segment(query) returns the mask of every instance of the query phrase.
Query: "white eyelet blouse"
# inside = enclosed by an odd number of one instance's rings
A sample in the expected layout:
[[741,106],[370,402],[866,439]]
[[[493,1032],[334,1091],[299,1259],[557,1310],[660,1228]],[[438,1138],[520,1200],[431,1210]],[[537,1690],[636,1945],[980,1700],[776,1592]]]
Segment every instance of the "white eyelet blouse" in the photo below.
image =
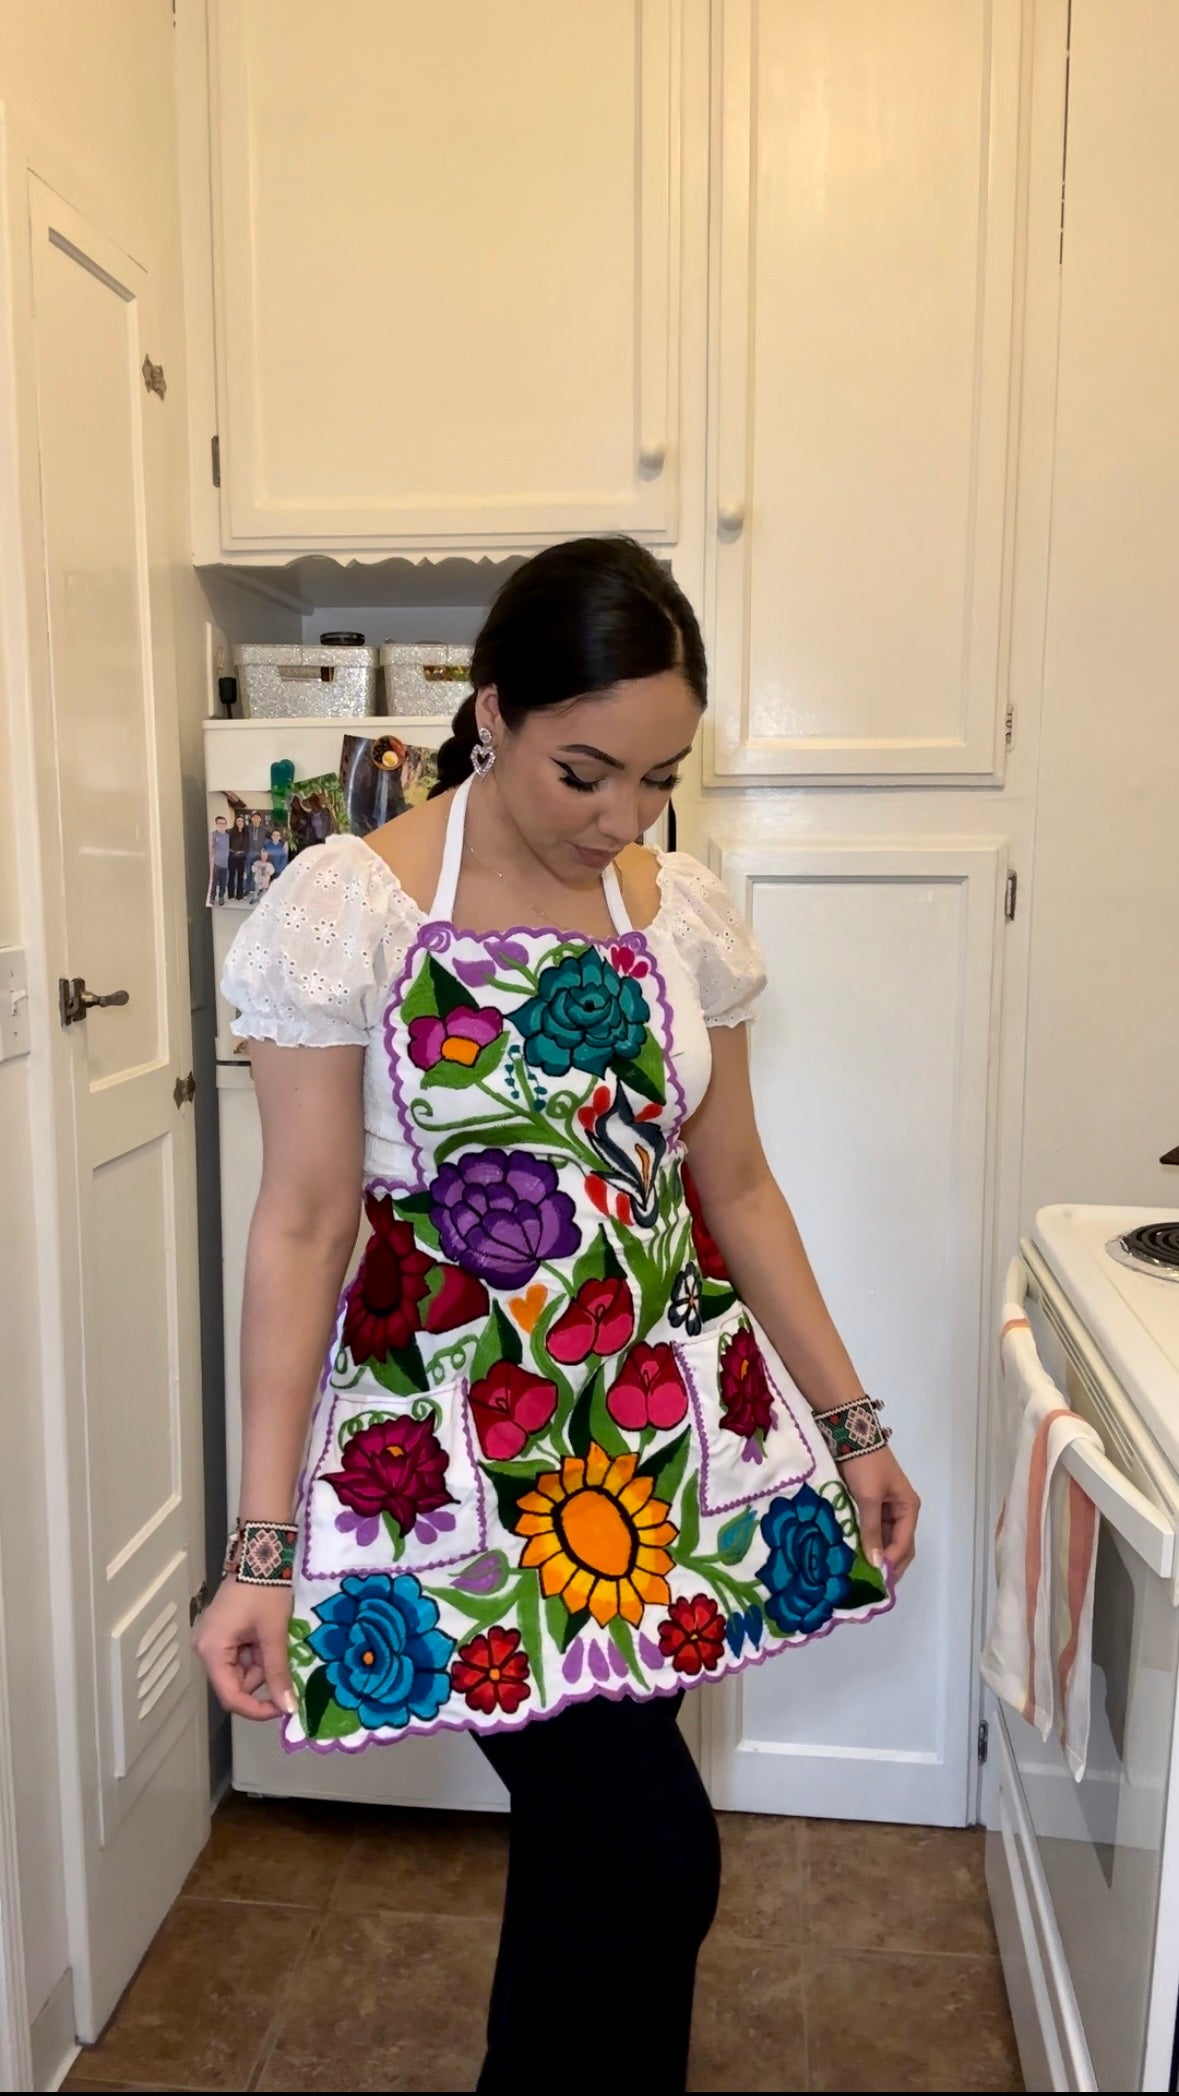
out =
[[[380,1027],[388,995],[415,937],[430,917],[416,904],[378,854],[360,838],[342,834],[301,853],[255,905],[232,943],[222,978],[223,995],[236,1010],[235,1035],[285,1046],[357,1046],[366,1049],[365,1080],[366,1175],[398,1178],[404,1160]],[[663,976],[674,1016],[674,1057],[689,1114],[705,1095],[712,1063],[707,1028],[747,1023],[766,979],[756,942],[716,876],[689,855],[658,853],[659,909],[643,935]]]

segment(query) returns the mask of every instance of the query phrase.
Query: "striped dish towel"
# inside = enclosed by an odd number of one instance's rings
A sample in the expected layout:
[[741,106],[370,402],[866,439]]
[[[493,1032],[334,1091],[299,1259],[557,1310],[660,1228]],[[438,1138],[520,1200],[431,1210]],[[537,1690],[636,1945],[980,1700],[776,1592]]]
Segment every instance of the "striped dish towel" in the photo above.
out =
[[1089,1740],[1092,1615],[1098,1532],[1098,1512],[1079,1484],[1060,1467],[1060,1458],[1070,1443],[1085,1440],[1101,1449],[1098,1432],[1063,1403],[1061,1395],[1041,1365],[1029,1324],[1018,1303],[1005,1305],[999,1349],[1011,1410],[1020,1413],[1011,1481],[995,1534],[997,1589],[991,1626],[981,1661],[983,1680],[1046,1738],[1055,1729],[1076,1781],[1084,1776]]

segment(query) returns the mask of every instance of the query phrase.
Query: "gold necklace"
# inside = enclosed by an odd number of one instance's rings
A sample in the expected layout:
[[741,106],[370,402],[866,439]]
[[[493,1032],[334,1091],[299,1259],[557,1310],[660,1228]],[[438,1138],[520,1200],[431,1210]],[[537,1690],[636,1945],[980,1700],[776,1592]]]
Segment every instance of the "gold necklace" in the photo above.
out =
[[[502,882],[507,881],[508,876],[485,860],[469,840],[464,839],[464,850],[484,869]],[[533,908],[537,910],[541,924],[546,926],[553,913],[550,905],[540,905],[531,891],[521,888],[520,892]]]

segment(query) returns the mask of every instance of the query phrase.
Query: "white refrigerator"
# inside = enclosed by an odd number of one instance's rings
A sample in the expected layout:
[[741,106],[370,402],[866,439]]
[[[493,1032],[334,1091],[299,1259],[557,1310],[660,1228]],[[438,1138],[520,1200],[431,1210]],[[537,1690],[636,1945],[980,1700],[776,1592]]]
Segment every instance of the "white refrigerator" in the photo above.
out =
[[[505,1809],[506,1794],[468,1735],[447,1734],[350,1755],[283,1752],[275,1725],[234,1718],[231,1723],[233,1787],[254,1794],[456,1808]],[[240,1468],[239,1336],[246,1241],[261,1174],[261,1134],[249,1060],[231,1030],[233,1012],[217,990],[216,1003],[228,1491],[231,1514],[235,1507]],[[205,761],[209,824],[226,811],[226,793],[265,813],[270,809],[271,765],[289,759],[296,780],[314,779],[339,770],[343,734],[394,735],[420,747],[436,747],[448,733],[448,721],[384,717],[365,720],[208,720],[205,725]],[[218,986],[227,949],[251,904],[231,901],[209,911]]]

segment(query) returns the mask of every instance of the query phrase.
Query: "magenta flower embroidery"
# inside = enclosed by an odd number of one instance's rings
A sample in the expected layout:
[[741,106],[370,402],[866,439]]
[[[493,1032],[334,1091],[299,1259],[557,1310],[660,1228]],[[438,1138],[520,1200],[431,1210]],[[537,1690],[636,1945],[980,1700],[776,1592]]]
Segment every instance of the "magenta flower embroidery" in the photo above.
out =
[[417,1068],[427,1072],[444,1060],[470,1069],[485,1048],[501,1034],[504,1022],[501,1013],[495,1009],[459,1006],[444,1016],[421,1016],[408,1022],[410,1059]]

